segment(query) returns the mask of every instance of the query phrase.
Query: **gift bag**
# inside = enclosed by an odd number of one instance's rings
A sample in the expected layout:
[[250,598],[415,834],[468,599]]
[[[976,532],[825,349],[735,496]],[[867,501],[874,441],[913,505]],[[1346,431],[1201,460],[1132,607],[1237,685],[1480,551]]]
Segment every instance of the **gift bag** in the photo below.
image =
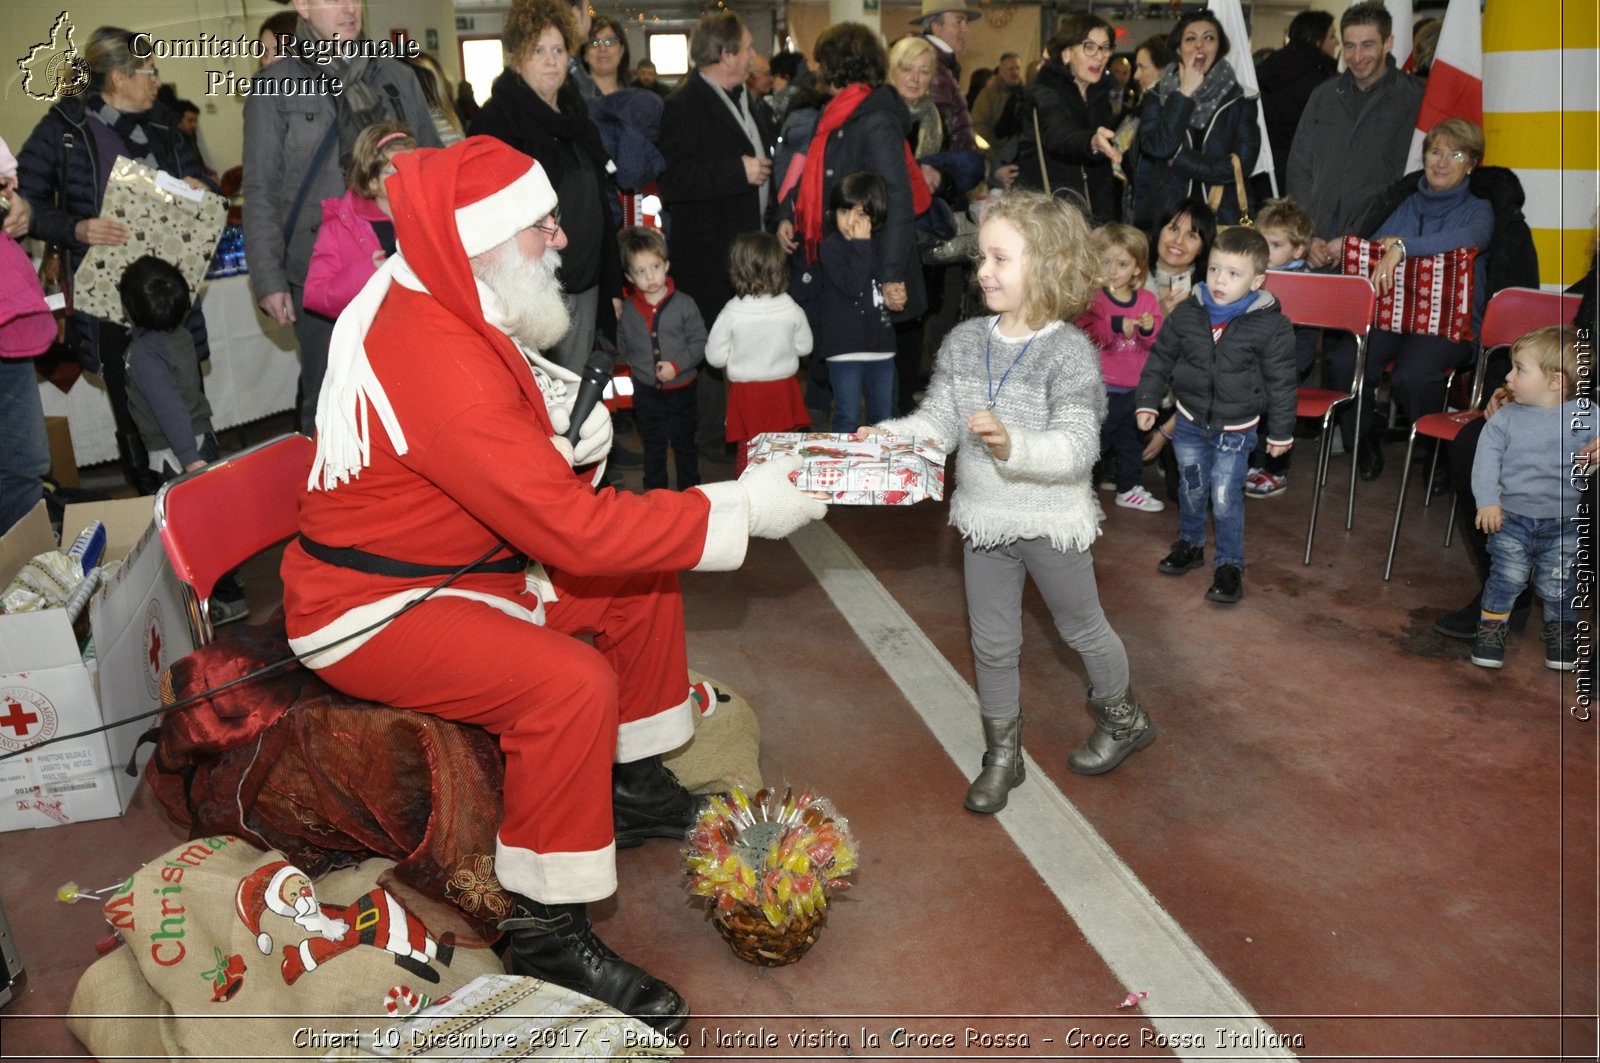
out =
[[[1471,340],[1477,248],[1462,248],[1433,255],[1408,257],[1395,272],[1395,284],[1389,292],[1378,297],[1374,319],[1375,328],[1396,333],[1440,336],[1455,342]],[[1384,252],[1380,243],[1347,235],[1341,246],[1341,273],[1370,278]]]

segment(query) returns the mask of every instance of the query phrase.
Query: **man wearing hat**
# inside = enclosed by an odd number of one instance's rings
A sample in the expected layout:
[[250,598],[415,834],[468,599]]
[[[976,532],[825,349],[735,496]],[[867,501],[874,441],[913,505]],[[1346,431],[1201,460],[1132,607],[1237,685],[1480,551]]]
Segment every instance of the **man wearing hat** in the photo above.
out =
[[301,535],[286,550],[282,567],[289,643],[322,678],[350,695],[480,726],[496,734],[507,762],[494,872],[516,903],[500,928],[509,932],[512,971],[576,989],[669,1032],[682,1027],[689,1009],[677,992],[611,952],[592,932],[585,905],[615,892],[615,849],[653,837],[682,837],[695,812],[694,801],[660,763],[659,754],[687,742],[693,730],[678,570],[730,570],[741,565],[749,536],[781,538],[826,512],[787,480],[796,463],[774,463],[737,481],[642,495],[595,489],[573,468],[603,461],[610,446],[609,414],[600,406],[583,416],[575,447],[562,437],[573,416],[578,377],[542,356],[569,324],[555,273],[566,240],[545,168],[497,140],[477,136],[451,146],[400,154],[386,186],[400,247],[343,313],[335,327],[318,414],[317,452],[300,508]]
[[975,150],[976,146],[969,109],[960,85],[960,54],[964,51],[968,29],[969,17],[981,14],[979,10],[950,5],[948,0],[922,0],[921,15],[911,23],[920,26],[924,35],[934,47],[938,60],[938,67],[931,93],[949,139],[945,150]]

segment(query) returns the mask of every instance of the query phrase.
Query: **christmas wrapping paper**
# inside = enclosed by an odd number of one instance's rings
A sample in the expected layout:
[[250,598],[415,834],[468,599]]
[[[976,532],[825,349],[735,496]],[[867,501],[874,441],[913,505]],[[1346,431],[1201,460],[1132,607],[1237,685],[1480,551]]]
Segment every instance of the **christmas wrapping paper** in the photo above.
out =
[[902,436],[879,436],[861,442],[847,434],[819,433],[766,433],[751,439],[748,464],[751,469],[775,457],[790,455],[800,458],[803,464],[795,479],[798,489],[829,493],[831,503],[853,505],[909,505],[926,499],[941,500],[944,496],[944,454],[933,441]]

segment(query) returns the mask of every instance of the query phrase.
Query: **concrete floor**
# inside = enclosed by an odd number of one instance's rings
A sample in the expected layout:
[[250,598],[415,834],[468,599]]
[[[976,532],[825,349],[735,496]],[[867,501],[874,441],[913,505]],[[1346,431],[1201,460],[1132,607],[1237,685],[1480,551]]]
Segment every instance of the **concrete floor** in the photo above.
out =
[[[936,710],[905,693],[948,672],[971,683],[957,538],[940,503],[893,510],[836,508],[804,545],[860,559],[843,578],[904,620],[903,638],[864,640],[794,544],[755,542],[741,572],[684,577],[691,665],[745,696],[761,718],[765,779],[816,788],[834,800],[859,838],[863,865],[810,954],[794,967],[760,970],[736,960],[681,889],[678,846],[661,841],[619,855],[620,892],[595,910],[606,942],[681,989],[693,1007],[688,1055],[752,1059],[875,1056],[899,1058],[1287,1058],[1282,1051],[1239,1043],[1173,1050],[1160,1032],[1228,1024],[1228,1015],[1184,1011],[1189,999],[1234,1000],[1247,1020],[1305,1059],[1596,1058],[1597,725],[1568,715],[1574,680],[1544,668],[1536,628],[1511,643],[1503,672],[1483,671],[1430,623],[1475,590],[1461,547],[1441,548],[1445,506],[1423,509],[1417,480],[1392,584],[1381,581],[1400,455],[1377,482],[1360,486],[1354,531],[1345,533],[1337,487],[1326,504],[1313,565],[1300,565],[1308,506],[1308,453],[1284,495],[1248,503],[1246,599],[1232,608],[1202,601],[1206,575],[1160,576],[1154,566],[1176,536],[1176,507],[1151,515],[1111,506],[1094,554],[1103,604],[1129,650],[1137,693],[1160,726],[1160,740],[1103,778],[1072,776],[1064,759],[1089,732],[1081,662],[1058,641],[1036,593],[1026,599],[1023,693],[1026,747],[1037,767],[1000,818],[967,813],[960,799],[980,753],[976,716],[956,726],[953,758]],[[18,999],[0,1014],[5,1058],[85,1058],[59,1017],[106,927],[94,905],[55,902],[60,883],[111,884],[182,838],[143,789],[123,818],[0,837],[0,896],[29,974]],[[245,573],[259,616],[277,592],[270,560]],[[965,1028],[1029,1039],[1028,1047],[965,1045]],[[749,1048],[754,1036],[811,1033],[807,1047]],[[1129,1047],[1092,1047],[1093,1038],[1125,1036]],[[1152,993],[1135,1009],[1116,1006],[1139,989]],[[1110,879],[1089,867],[1091,852],[1105,855]],[[950,1032],[954,1047],[925,1046]],[[1332,483],[1349,469],[1335,456]]]

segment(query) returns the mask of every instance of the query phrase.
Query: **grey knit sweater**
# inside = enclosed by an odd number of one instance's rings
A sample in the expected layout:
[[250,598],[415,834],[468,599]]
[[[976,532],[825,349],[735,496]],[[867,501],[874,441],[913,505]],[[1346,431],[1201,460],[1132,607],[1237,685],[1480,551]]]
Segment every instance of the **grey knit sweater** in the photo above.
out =
[[[975,547],[988,548],[1027,538],[1047,538],[1057,550],[1086,549],[1098,534],[1101,513],[1094,503],[1090,479],[1099,450],[1099,429],[1107,410],[1097,351],[1082,331],[1061,322],[1051,322],[1035,335],[1019,362],[1013,363],[1028,341],[1006,339],[994,330],[996,316],[962,322],[944,340],[924,402],[912,415],[884,422],[883,427],[896,434],[933,438],[958,459],[949,520]],[[967,424],[969,415],[988,406],[993,389],[999,389],[992,409],[1011,435],[1011,455],[1006,462],[997,461]]]

